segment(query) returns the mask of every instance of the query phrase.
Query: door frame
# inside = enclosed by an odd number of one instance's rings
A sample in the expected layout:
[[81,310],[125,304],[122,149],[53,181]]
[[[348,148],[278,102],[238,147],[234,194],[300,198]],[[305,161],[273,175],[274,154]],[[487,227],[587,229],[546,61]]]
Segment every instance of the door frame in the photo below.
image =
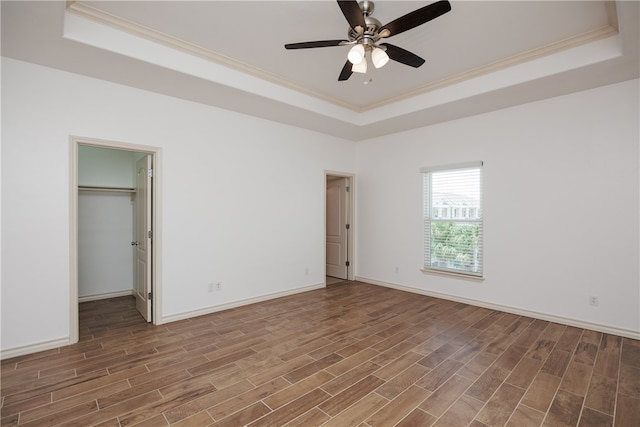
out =
[[78,152],[79,146],[86,146],[143,153],[151,156],[153,168],[153,184],[151,193],[152,203],[152,215],[153,243],[151,247],[152,271],[152,278],[151,282],[153,296],[152,309],[153,324],[162,324],[162,270],[161,266],[162,242],[162,178],[161,170],[162,160],[162,148],[156,147],[105,140],[75,136],[70,136],[70,174],[69,185],[70,216],[69,227],[70,236],[69,253],[70,262],[69,277],[69,344],[77,343],[79,339],[79,312],[78,289]]
[[324,231],[323,238],[323,269],[326,282],[326,233],[327,229],[326,224],[327,223],[326,210],[327,178],[331,177],[346,178],[349,190],[346,194],[348,203],[347,221],[349,225],[349,231],[347,234],[347,256],[349,263],[349,267],[347,270],[347,280],[351,281],[355,280],[355,256],[356,250],[354,237],[356,232],[355,219],[355,195],[356,191],[355,178],[355,174],[325,170],[323,185],[323,203],[324,209],[323,213],[324,217],[323,227]]

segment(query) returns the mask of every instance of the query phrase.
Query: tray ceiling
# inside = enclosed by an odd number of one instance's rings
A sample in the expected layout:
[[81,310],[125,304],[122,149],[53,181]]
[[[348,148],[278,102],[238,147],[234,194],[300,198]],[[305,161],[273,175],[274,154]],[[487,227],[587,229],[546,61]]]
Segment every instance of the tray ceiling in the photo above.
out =
[[[619,81],[638,77],[638,2],[567,1],[452,1],[452,12],[388,40],[392,43],[411,51],[427,60],[418,70],[392,61],[381,69],[370,68],[366,75],[355,74],[346,82],[336,81],[350,47],[334,47],[290,51],[283,44],[302,41],[346,38],[348,26],[336,2],[328,1],[176,1],[2,2],[2,54],[7,56],[213,105],[354,140],[369,138]],[[383,24],[429,3],[420,1],[376,1],[374,14]]]

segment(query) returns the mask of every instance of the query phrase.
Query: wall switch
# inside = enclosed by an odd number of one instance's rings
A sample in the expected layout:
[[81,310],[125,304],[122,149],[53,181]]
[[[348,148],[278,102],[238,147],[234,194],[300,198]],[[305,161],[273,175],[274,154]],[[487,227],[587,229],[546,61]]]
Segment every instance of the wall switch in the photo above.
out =
[[592,306],[596,306],[596,308],[599,304],[599,297],[597,296],[590,296],[589,299],[589,304]]
[[214,283],[209,283],[208,287],[208,291],[210,292],[214,292],[215,288]]

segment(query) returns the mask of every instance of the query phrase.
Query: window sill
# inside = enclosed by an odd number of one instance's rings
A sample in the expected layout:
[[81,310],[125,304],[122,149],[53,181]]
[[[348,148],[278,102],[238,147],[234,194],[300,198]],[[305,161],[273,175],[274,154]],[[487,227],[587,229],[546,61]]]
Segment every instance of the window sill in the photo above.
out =
[[484,281],[484,277],[475,275],[455,272],[437,269],[428,268],[424,268],[420,270],[426,274],[431,274],[449,277],[454,277],[456,278],[480,282]]

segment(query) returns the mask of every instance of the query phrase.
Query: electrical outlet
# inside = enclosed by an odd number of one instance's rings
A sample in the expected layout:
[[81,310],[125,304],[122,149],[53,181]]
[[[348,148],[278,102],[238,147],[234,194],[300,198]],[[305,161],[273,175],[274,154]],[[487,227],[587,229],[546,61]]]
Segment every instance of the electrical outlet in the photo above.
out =
[[589,304],[592,306],[597,307],[599,304],[599,297],[597,296],[590,296],[589,299]]
[[217,291],[221,291],[222,289],[222,284],[221,282],[217,282],[215,286],[215,290]]

